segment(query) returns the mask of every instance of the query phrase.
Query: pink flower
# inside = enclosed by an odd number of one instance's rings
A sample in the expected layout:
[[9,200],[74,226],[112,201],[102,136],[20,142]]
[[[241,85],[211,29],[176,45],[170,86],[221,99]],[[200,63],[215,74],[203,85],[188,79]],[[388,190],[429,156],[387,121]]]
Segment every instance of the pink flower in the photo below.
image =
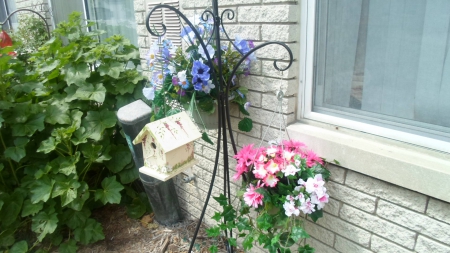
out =
[[283,143],[283,145],[287,150],[296,152],[297,154],[301,149],[302,148],[307,146],[303,143],[293,140],[284,140]]
[[266,165],[266,169],[269,173],[274,174],[275,174],[281,170],[280,166],[273,160],[270,160]]
[[305,202],[304,201],[300,207],[300,209],[303,213],[307,214],[310,214],[315,211],[314,205],[309,198]]
[[323,191],[322,188],[323,187],[325,183],[322,178],[322,175],[320,174],[316,174],[314,178],[308,178],[305,184],[304,185],[308,193],[317,193],[321,191]]
[[320,197],[317,195],[313,193],[311,196],[311,201],[312,203],[317,205],[317,209],[319,210],[323,208],[328,201],[329,199],[329,195],[325,193]]
[[258,151],[253,149],[253,144],[250,144],[244,147],[233,157],[239,161],[241,161],[245,162],[246,165],[249,166],[253,163],[256,156],[256,152]]
[[323,164],[323,163],[322,159],[315,154],[312,150],[306,152],[307,165],[308,167],[312,167],[315,163],[318,163]]
[[275,175],[269,174],[264,178],[264,184],[268,186],[273,188],[274,187],[278,184],[277,183],[279,180]]
[[236,167],[237,172],[236,173],[233,177],[234,180],[236,180],[240,179],[240,177],[243,173],[248,172],[248,168],[243,162],[239,161]]
[[264,196],[256,191],[256,190],[264,185],[265,184],[260,185],[260,181],[258,181],[258,183],[256,187],[251,184],[249,186],[243,196],[244,196],[244,201],[247,205],[252,207],[257,208],[258,206],[263,204],[263,200]]
[[253,174],[254,174],[256,178],[260,179],[264,179],[266,176],[268,172],[267,171],[265,168],[265,165],[262,163],[258,163],[257,165],[256,163],[254,170],[253,169]]
[[290,201],[289,202],[285,202],[283,205],[283,207],[285,211],[286,216],[290,217],[293,213],[296,217],[297,216],[300,214],[300,210],[295,206],[294,202]]

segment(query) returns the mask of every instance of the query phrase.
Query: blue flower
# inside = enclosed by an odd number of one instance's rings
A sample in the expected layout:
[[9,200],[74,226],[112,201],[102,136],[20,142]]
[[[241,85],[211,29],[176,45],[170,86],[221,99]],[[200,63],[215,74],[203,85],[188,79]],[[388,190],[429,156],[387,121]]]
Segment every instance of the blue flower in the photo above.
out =
[[209,70],[210,70],[209,66],[202,63],[201,61],[197,60],[193,63],[192,71],[191,72],[193,77],[197,76],[199,78],[204,81],[206,81],[210,79],[210,75]]
[[200,77],[196,76],[194,76],[192,80],[194,88],[194,90],[199,91],[203,90],[204,82]]

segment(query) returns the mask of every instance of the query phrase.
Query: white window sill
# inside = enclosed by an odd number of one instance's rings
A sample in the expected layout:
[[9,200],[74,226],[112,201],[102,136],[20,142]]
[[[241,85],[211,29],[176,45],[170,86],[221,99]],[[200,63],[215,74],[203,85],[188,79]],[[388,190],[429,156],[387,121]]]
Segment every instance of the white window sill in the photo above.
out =
[[416,191],[435,198],[450,202],[450,154],[432,150],[352,130],[342,128],[331,125],[306,120],[301,122],[295,123],[287,127],[291,139],[295,139],[303,142],[320,156],[325,158],[329,161],[338,160],[341,166],[408,189]]

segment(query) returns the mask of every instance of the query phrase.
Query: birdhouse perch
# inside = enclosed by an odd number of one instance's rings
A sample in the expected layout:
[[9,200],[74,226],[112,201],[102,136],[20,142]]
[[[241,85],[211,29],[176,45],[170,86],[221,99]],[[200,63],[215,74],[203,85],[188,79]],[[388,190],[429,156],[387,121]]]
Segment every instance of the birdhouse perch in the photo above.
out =
[[142,143],[143,154],[144,158],[144,166],[139,169],[140,172],[163,181],[165,181],[173,177],[196,164],[197,162],[194,158],[194,141],[201,138],[201,134],[198,130],[196,126],[185,112],[183,112],[149,123],[143,128],[134,140],[132,144]]

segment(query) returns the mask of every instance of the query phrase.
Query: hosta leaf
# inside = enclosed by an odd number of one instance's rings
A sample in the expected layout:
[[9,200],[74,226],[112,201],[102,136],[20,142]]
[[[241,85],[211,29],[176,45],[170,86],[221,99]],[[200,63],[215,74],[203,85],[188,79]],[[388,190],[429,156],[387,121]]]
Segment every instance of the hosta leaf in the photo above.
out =
[[79,227],[74,231],[74,235],[75,239],[85,245],[91,243],[104,239],[104,236],[101,224],[93,219],[88,219],[84,227]]
[[119,172],[120,182],[123,184],[128,184],[133,182],[140,177],[137,169],[133,168],[128,168],[130,169],[125,169]]
[[26,156],[25,146],[29,141],[29,139],[24,137],[19,137],[14,140],[15,147],[8,147],[4,152],[5,157],[11,158],[13,160],[17,162],[19,162],[22,158]]
[[63,221],[69,228],[74,229],[78,228],[79,227],[83,227],[86,222],[90,216],[92,212],[87,208],[85,208],[79,211],[76,211],[72,209],[66,209],[63,214],[62,216]]
[[67,96],[66,101],[68,102],[72,101],[76,99],[83,100],[90,100],[95,101],[101,103],[103,103],[105,99],[106,89],[101,83],[97,83],[94,85],[89,83],[85,83],[79,86],[71,86],[66,88],[65,91],[67,92]]
[[45,114],[41,113],[34,115],[31,117],[24,123],[15,124],[13,128],[12,129],[12,135],[15,136],[30,136],[34,134],[37,130],[42,131],[44,128],[44,124]]
[[84,182],[80,182],[80,186],[77,190],[77,194],[76,198],[67,206],[75,210],[79,211],[83,208],[85,201],[90,197],[89,188],[86,182],[82,181]]
[[116,181],[116,176],[111,176],[113,177],[104,178],[101,184],[103,189],[100,189],[96,190],[95,195],[95,200],[99,200],[104,204],[108,203],[115,204],[119,204],[121,198],[120,191],[125,188],[121,184]]
[[76,253],[76,252],[78,248],[76,245],[76,241],[72,239],[69,240],[63,243],[59,246],[59,252],[62,253]]
[[115,126],[117,120],[114,112],[111,112],[106,109],[105,109],[101,111],[91,111],[87,112],[87,116],[83,119],[82,125],[86,128],[86,130],[89,134],[89,138],[96,140],[100,140],[101,137],[103,132],[106,128],[109,128]]
[[74,84],[80,84],[84,82],[90,75],[90,71],[88,65],[84,63],[70,63],[64,67],[64,72],[65,74],[64,79],[67,83],[69,85],[76,83]]
[[114,62],[110,64],[103,64],[97,68],[101,76],[107,75],[116,79],[119,78],[120,72],[125,71],[124,66],[122,63],[118,62]]
[[245,132],[250,132],[253,127],[253,123],[251,119],[246,117],[245,118],[241,120],[238,124],[238,129]]
[[42,211],[32,218],[32,231],[38,234],[38,240],[41,241],[44,239],[47,234],[50,234],[54,232],[57,227],[58,220],[57,215],[56,213],[52,212],[46,212]]
[[31,215],[34,215],[39,212],[43,207],[43,203],[45,202],[40,202],[33,204],[30,199],[26,199],[23,204],[21,216],[24,217]]
[[110,151],[111,158],[110,160],[105,162],[106,167],[111,171],[114,173],[117,173],[123,170],[125,166],[131,162],[132,156],[131,158],[131,153],[127,146],[123,145],[116,145],[118,146],[113,145]]
[[45,122],[52,124],[57,124],[55,123],[64,124],[70,124],[71,122],[69,113],[68,108],[68,106],[56,105],[50,105],[48,106],[47,106],[45,114],[46,114]]
[[17,242],[13,245],[9,251],[9,253],[24,253],[28,252],[28,245],[26,241],[24,240]]
[[77,180],[73,179],[69,180],[71,181],[56,181],[56,182],[54,186],[52,194],[52,198],[59,196],[61,196],[61,206],[63,207],[65,206],[74,200],[77,196],[77,190],[80,186],[80,184]]
[[53,187],[53,186],[55,182],[52,178],[51,180],[47,175],[43,175],[40,179],[35,181],[31,186],[30,193],[31,191],[31,203],[35,204],[41,201],[45,202],[50,198]]

